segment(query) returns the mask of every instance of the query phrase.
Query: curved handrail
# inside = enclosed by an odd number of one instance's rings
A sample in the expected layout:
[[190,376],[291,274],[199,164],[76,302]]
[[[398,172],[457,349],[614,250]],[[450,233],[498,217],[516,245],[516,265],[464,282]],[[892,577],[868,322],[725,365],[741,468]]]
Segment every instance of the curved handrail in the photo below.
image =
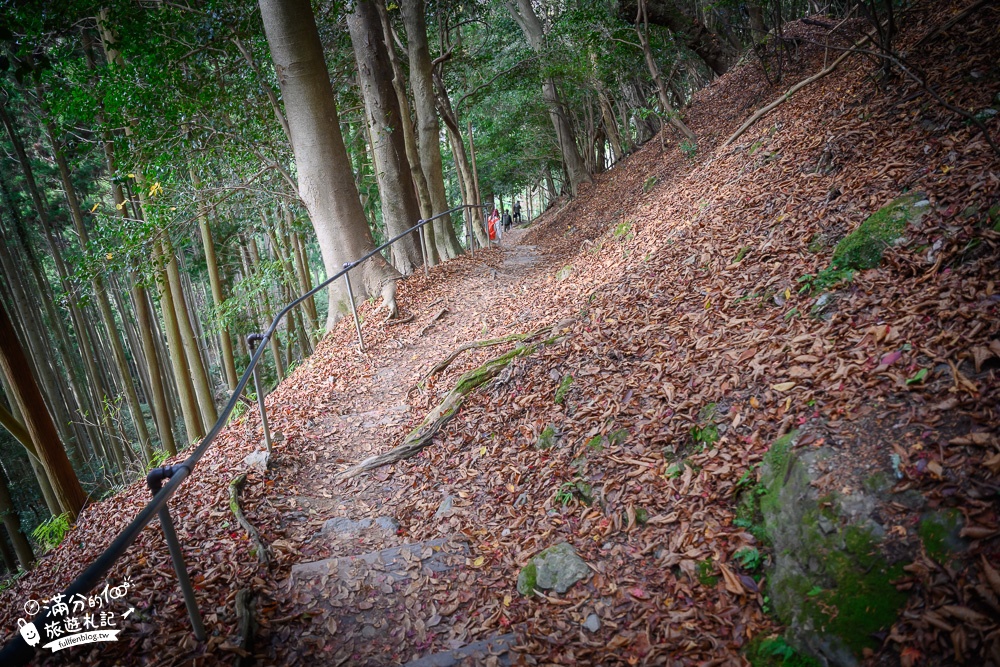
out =
[[[473,205],[461,205],[422,221],[377,247],[359,259],[346,264],[342,270],[288,304],[276,315],[261,337],[261,341],[214,425],[182,463],[152,469],[147,476],[147,483],[155,495],[129,524],[116,537],[112,542],[63,592],[66,599],[78,594],[85,594],[94,589],[143,530],[166,505],[168,501],[184,481],[193,474],[194,468],[226,424],[265,350],[267,342],[276,330],[283,317],[303,301],[328,286],[354,268],[399,240],[437,219],[466,208],[480,208]],[[36,652],[19,633],[0,650],[0,665],[22,665],[30,661]],[[33,619],[37,628],[42,628],[52,618],[47,607]]]

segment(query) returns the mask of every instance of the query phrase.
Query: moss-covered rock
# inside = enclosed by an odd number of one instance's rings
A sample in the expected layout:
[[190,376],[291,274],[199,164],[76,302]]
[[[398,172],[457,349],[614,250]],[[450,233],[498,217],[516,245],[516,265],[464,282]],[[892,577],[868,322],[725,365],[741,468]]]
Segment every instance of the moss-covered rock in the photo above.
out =
[[763,461],[761,481],[764,490],[760,504],[765,527],[774,549],[774,564],[769,575],[769,594],[779,619],[788,626],[786,637],[791,645],[825,665],[856,666],[864,649],[879,645],[873,634],[890,628],[906,598],[891,582],[902,575],[901,565],[890,565],[879,550],[883,529],[869,518],[877,500],[870,493],[857,492],[845,497],[820,496],[811,483],[816,464],[831,454],[825,447],[797,453],[793,448],[798,433],[793,431],[773,444]]
[[884,251],[902,236],[907,225],[917,223],[929,209],[929,203],[923,193],[912,193],[898,198],[870,216],[854,231],[839,242],[835,248],[831,262],[831,266],[836,269],[864,270],[877,267],[882,261]]
[[961,537],[961,531],[964,525],[964,516],[956,509],[942,509],[928,512],[921,517],[918,533],[927,555],[939,562],[945,562],[951,555],[964,551],[967,545],[966,541]]
[[538,553],[522,568],[517,581],[517,589],[520,594],[526,596],[530,595],[537,589],[551,589],[563,594],[572,586],[590,575],[590,570],[584,561],[576,553],[572,546],[567,543],[558,543]]

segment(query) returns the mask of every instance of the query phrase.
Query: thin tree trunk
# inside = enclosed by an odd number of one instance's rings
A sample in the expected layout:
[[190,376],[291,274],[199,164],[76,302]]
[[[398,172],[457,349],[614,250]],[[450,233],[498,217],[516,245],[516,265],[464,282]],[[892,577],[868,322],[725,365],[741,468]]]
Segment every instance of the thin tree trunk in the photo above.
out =
[[35,557],[29,542],[22,529],[19,516],[12,502],[7,481],[7,474],[0,468],[0,516],[13,545],[18,562],[24,570],[30,570],[33,565]]
[[[291,244],[294,250],[295,266],[296,274],[301,294],[305,294],[313,289],[308,267],[306,251],[300,236],[297,232],[291,231]],[[318,319],[314,298],[311,296],[303,301],[309,328],[310,339],[314,339],[319,328]],[[285,212],[287,225],[291,226],[291,211],[286,207]]]
[[425,175],[421,163],[420,154],[417,147],[417,140],[411,118],[411,110],[406,90],[402,65],[393,45],[394,32],[388,18],[383,0],[376,0],[376,5],[379,12],[383,30],[383,35],[393,72],[392,84],[395,90],[398,102],[408,165],[419,203],[421,219],[430,218],[433,214],[433,207]]
[[[585,167],[576,144],[576,140],[554,81],[551,77],[544,77],[543,82],[543,98],[549,110],[550,118],[553,124],[565,167],[570,178],[570,188],[573,194],[577,193],[580,184],[593,182]],[[545,37],[542,25],[534,11],[530,0],[506,0],[508,10],[520,27],[531,47],[537,53],[541,53],[545,45]]]
[[[198,200],[197,204],[199,227],[212,292],[213,302],[216,308],[221,308],[225,300],[212,233],[201,195],[196,194]],[[236,371],[231,337],[227,327],[220,325],[219,332],[223,364],[228,384],[230,390],[235,390],[238,380],[238,376]],[[201,187],[200,179],[194,167],[190,166],[190,173],[194,190],[199,193]]]
[[61,509],[75,518],[86,502],[86,496],[71,465],[31,372],[29,363],[15,334],[13,326],[5,308],[0,302],[0,369],[6,376],[10,385],[12,396],[25,420],[24,424],[37,448]]
[[[276,332],[270,339],[269,343],[275,365],[277,380],[280,382],[284,377],[284,369],[281,352],[280,343]],[[247,248],[249,252],[253,268],[260,267],[260,257],[256,239],[250,237]],[[263,296],[264,300],[262,313],[265,320],[264,327],[268,327],[273,319],[273,312],[271,307],[270,298],[265,290]]]
[[31,435],[23,425],[23,417],[17,404],[14,400],[11,387],[5,375],[0,372],[0,385],[2,385],[5,396],[9,397],[10,407],[9,413],[0,403],[0,422],[24,447],[44,501],[50,515],[54,516],[61,513],[60,507],[47,474],[38,456],[37,448],[31,439]]
[[[407,44],[411,83],[417,120],[417,131],[418,147],[422,170],[427,181],[434,215],[440,214],[449,209],[444,185],[443,168],[440,147],[440,129],[436,110],[431,61],[426,29],[424,0],[409,0],[400,5],[408,40]],[[458,256],[462,251],[455,234],[450,215],[440,217],[434,224],[433,245],[442,260]]]
[[635,30],[641,46],[647,66],[656,86],[659,99],[663,112],[669,122],[685,136],[690,142],[695,142],[698,138],[681,119],[671,103],[669,92],[654,57],[648,38],[648,23],[645,0],[637,0],[638,6]]
[[176,314],[177,310],[174,304],[173,288],[167,274],[162,246],[158,241],[153,243],[154,260],[160,269],[157,284],[159,292],[163,326],[166,335],[170,360],[177,389],[188,445],[205,435],[202,418],[193,387]]

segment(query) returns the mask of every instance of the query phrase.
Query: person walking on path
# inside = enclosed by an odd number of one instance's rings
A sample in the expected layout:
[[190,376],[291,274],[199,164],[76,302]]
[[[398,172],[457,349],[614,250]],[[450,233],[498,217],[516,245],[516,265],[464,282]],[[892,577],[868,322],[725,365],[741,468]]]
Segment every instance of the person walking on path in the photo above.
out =
[[519,200],[516,200],[513,206],[513,222],[517,224],[521,224],[522,220],[521,215],[521,204]]
[[500,234],[499,230],[500,216],[499,211],[495,208],[494,208],[488,219],[488,233],[490,241],[498,241]]
[[501,226],[504,231],[509,231],[512,225],[512,219],[510,215],[505,209],[502,216],[502,222]]

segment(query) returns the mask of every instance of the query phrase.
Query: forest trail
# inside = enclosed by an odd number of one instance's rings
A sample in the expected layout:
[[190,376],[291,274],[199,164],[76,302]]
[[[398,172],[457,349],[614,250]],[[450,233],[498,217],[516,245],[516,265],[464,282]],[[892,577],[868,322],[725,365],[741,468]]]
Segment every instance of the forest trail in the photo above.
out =
[[[519,227],[504,235],[502,244],[479,255],[480,259],[501,259],[493,266],[469,258],[469,269],[449,282],[445,295],[400,316],[409,326],[383,323],[389,333],[372,356],[371,373],[343,391],[336,391],[327,405],[327,416],[316,419],[302,436],[311,444],[283,454],[275,469],[281,473],[281,493],[272,500],[281,511],[288,547],[303,553],[303,561],[292,565],[288,582],[277,591],[279,615],[290,620],[275,636],[277,652],[291,663],[315,652],[333,664],[370,665],[398,664],[402,658],[434,647],[443,651],[453,648],[479,665],[489,654],[504,652],[513,641],[512,633],[469,642],[459,639],[444,644],[429,637],[427,632],[455,610],[433,600],[448,590],[443,576],[464,567],[469,547],[463,538],[442,528],[442,538],[420,541],[409,540],[386,500],[402,491],[385,469],[374,472],[371,481],[345,493],[336,477],[344,464],[390,450],[403,426],[424,416],[411,407],[413,393],[421,392],[429,369],[461,344],[475,340],[473,325],[480,323],[479,338],[495,335],[489,313],[498,311],[498,302],[528,298],[539,280],[549,279],[557,270],[539,247],[522,242],[527,230]],[[452,664],[443,658],[447,652],[412,665]],[[438,511],[445,518],[456,498],[451,497]],[[308,624],[294,622],[303,616],[310,618]]]
[[[367,353],[357,351],[353,322],[343,320],[267,398],[268,416],[280,438],[270,471],[249,471],[242,505],[272,553],[269,565],[260,564],[230,511],[227,489],[263,436],[255,409],[232,422],[170,505],[211,636],[205,645],[193,641],[160,530],[145,530],[109,578],[132,577],[137,612],[123,642],[68,659],[97,664],[128,662],[130,649],[157,656],[161,664],[230,664],[241,649],[234,600],[241,589],[256,596],[253,654],[259,664],[402,664],[466,645],[481,653],[470,664],[737,665],[762,641],[778,641],[777,595],[798,596],[856,641],[856,664],[987,664],[1000,650],[995,611],[1000,548],[996,477],[1000,472],[1000,318],[995,266],[1000,240],[1000,162],[975,127],[934,103],[907,78],[872,84],[872,64],[858,57],[791,98],[730,146],[718,146],[754,110],[785,92],[783,86],[765,86],[758,62],[747,61],[697,94],[686,119],[701,139],[694,156],[654,140],[495,249],[451,260],[398,284],[403,324],[390,324],[371,302],[360,305]],[[863,542],[850,562],[878,575],[835,580],[829,572],[805,589],[771,587],[775,561],[794,550],[769,547],[759,498],[780,498],[762,470],[777,460],[808,494],[825,499],[814,532],[841,537],[852,517],[834,513],[836,504],[851,508],[884,543]],[[463,342],[534,330],[569,321],[547,344],[511,363],[500,377],[478,389],[420,455],[348,480],[334,475],[369,455],[394,447],[467,372],[512,346],[470,350],[439,376],[418,385],[425,370]],[[990,5],[956,33],[926,41],[914,56],[930,81],[961,108],[988,109],[996,92],[969,84],[971,71],[995,71],[997,8]],[[137,483],[85,511],[70,538],[4,595],[10,604],[65,584],[149,498]],[[922,211],[893,243],[878,241],[879,261],[846,277],[829,272],[839,243],[905,193]],[[586,575],[565,591],[518,592],[519,573],[537,553],[564,542],[585,562]],[[784,75],[797,81],[823,68],[825,29],[798,23],[783,34],[803,44]],[[949,18],[947,9],[923,7],[911,14],[900,48],[911,48]],[[953,518],[936,543],[926,540],[926,516]],[[950,560],[944,543],[953,536],[962,554]],[[792,475],[792,462],[809,457],[810,470]],[[822,566],[823,549],[807,555]]]

